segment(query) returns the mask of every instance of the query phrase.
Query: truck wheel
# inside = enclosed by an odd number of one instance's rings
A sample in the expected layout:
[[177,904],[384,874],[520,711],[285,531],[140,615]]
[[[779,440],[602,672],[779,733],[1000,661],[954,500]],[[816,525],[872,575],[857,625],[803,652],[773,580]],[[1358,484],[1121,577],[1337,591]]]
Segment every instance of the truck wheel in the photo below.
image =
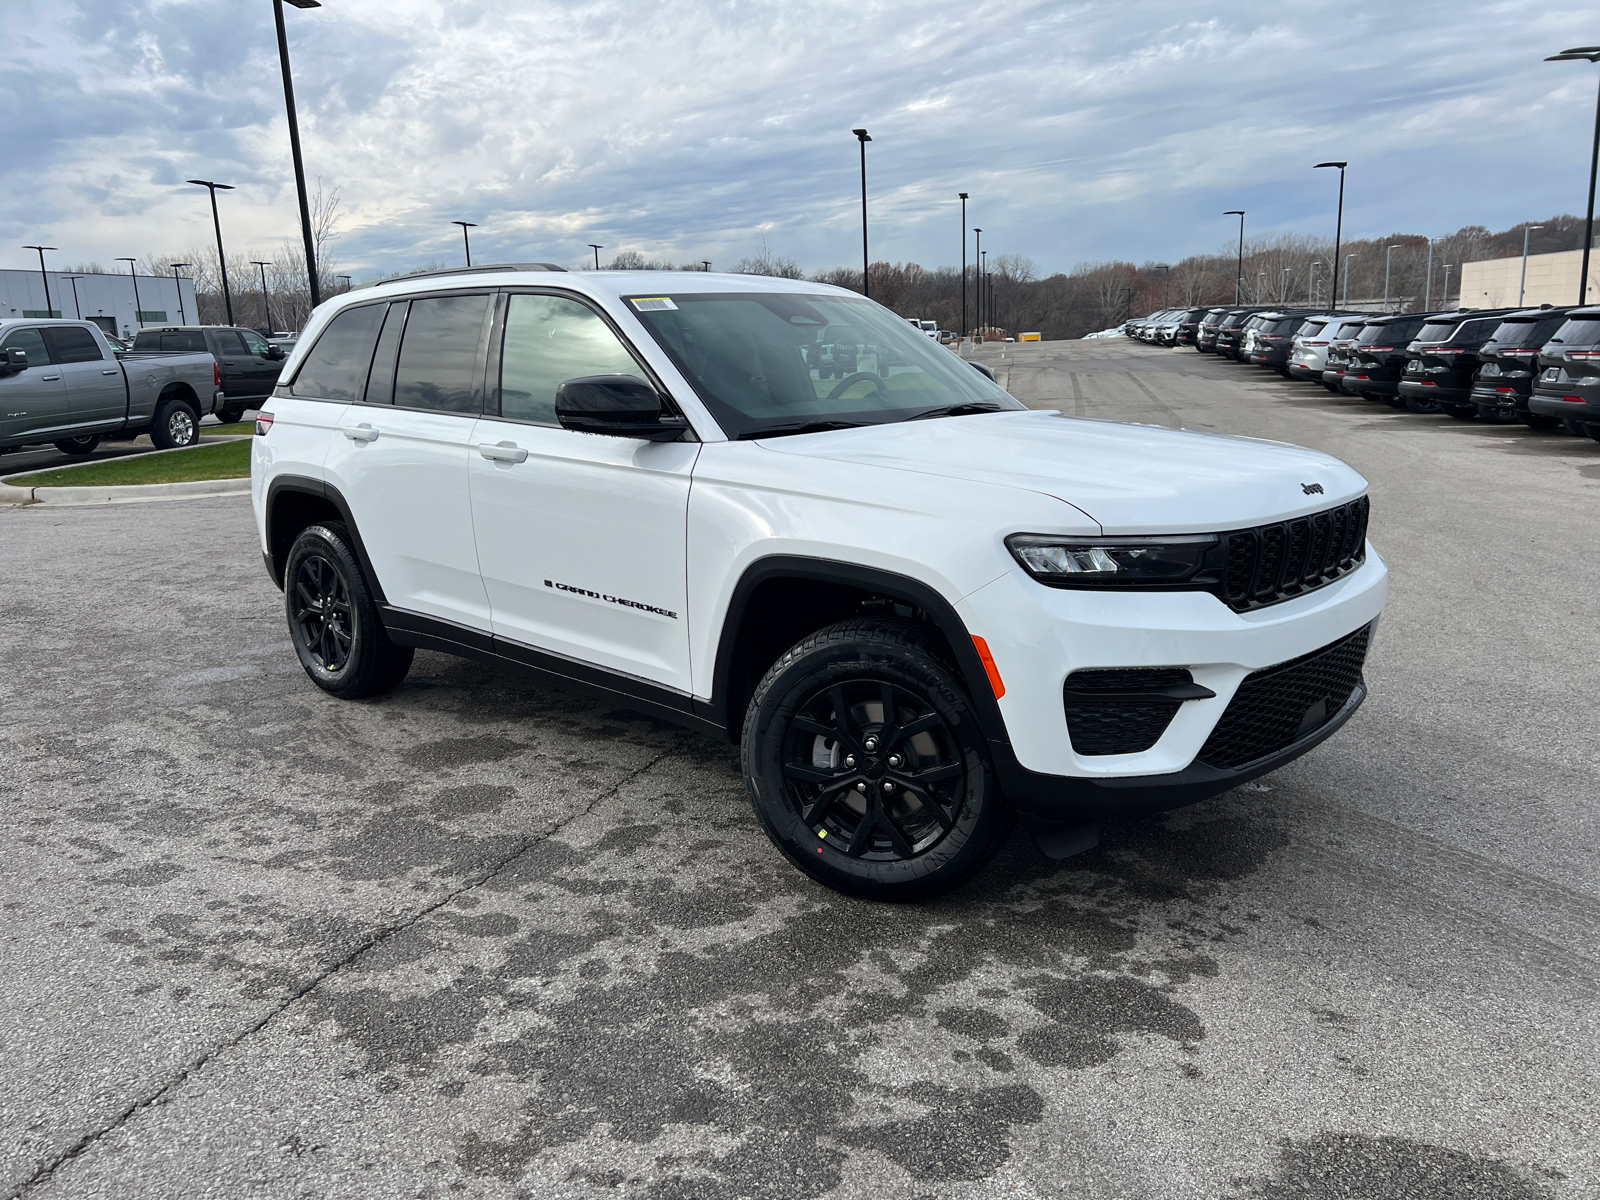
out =
[[174,396],[161,400],[157,405],[150,429],[151,442],[159,449],[178,448],[194,444],[199,438],[199,414],[187,400]]
[[82,457],[91,454],[100,442],[100,435],[89,435],[77,438],[57,440],[54,444],[55,448],[62,453],[74,457]]
[[1560,427],[1562,421],[1557,417],[1518,410],[1516,416],[1527,428],[1537,430],[1552,430]]
[[348,700],[378,694],[394,688],[407,674],[414,655],[413,648],[394,645],[386,635],[344,525],[335,521],[307,527],[296,537],[287,557],[284,576],[286,611],[292,643],[306,673],[323,691]]
[[742,736],[742,766],[753,807],[771,841],[801,870],[832,889],[872,899],[905,901],[932,897],[965,882],[998,851],[1015,823],[1015,814],[999,792],[985,743],[958,675],[944,659],[941,640],[924,627],[899,619],[855,619],[828,626],[794,645],[766,672],[747,710]]
[[239,422],[248,406],[242,405],[228,405],[217,411],[219,421],[224,424],[231,424]]

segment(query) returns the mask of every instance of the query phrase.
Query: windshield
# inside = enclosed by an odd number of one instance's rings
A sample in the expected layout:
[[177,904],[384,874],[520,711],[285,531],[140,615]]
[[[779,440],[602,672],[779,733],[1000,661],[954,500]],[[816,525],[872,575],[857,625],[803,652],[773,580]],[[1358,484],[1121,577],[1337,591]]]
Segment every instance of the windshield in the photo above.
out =
[[892,423],[940,409],[968,406],[995,411],[1025,408],[983,374],[882,306],[862,297],[789,293],[689,294],[627,298],[642,322],[686,377],[729,438],[746,438],[800,430],[805,426]]

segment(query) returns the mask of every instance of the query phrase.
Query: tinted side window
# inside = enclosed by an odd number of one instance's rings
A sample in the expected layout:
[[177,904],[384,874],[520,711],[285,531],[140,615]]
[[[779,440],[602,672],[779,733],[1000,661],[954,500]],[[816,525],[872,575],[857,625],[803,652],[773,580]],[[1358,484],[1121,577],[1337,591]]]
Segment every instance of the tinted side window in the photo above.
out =
[[555,393],[561,382],[578,377],[606,374],[630,374],[643,378],[644,372],[605,322],[587,305],[561,297],[518,294],[509,298],[503,349],[500,400],[502,417],[556,425]]
[[396,406],[465,413],[478,411],[475,375],[478,351],[490,297],[484,294],[417,299],[412,301],[397,362],[394,401]]
[[218,330],[213,332],[217,352],[224,355],[241,356],[246,353],[244,342],[237,331],[231,330]]
[[159,350],[169,352],[209,352],[204,333],[197,331],[192,332],[164,333],[160,336]]
[[1600,341],[1600,319],[1590,318],[1573,318],[1566,321],[1551,340],[1562,343],[1564,347],[1577,346],[1588,346]]
[[408,309],[408,302],[402,301],[390,305],[379,336],[365,395],[365,403],[393,404],[394,396],[395,368],[397,353]]
[[330,322],[299,369],[291,389],[294,395],[346,402],[359,401],[365,388],[373,351],[384,309],[384,305],[364,305],[343,311]]
[[52,361],[38,327],[28,327],[12,331],[0,344],[0,349],[21,349],[26,353],[29,368],[48,364]]
[[48,327],[43,330],[45,340],[50,350],[52,359],[58,363],[70,363],[102,360],[103,356],[97,342],[88,330],[77,327]]

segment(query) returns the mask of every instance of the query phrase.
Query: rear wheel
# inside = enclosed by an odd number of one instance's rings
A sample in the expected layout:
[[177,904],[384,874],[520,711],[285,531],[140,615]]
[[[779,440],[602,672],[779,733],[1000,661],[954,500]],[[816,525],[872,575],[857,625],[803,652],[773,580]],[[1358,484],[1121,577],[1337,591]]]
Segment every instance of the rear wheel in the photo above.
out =
[[1439,405],[1447,415],[1458,420],[1475,420],[1478,416],[1477,406],[1456,404]]
[[1514,408],[1507,408],[1496,405],[1478,405],[1477,410],[1478,417],[1488,423],[1493,424],[1506,424],[1517,423],[1518,415]]
[[217,414],[220,421],[224,424],[232,424],[240,421],[248,406],[241,404],[236,405],[227,405],[220,409]]
[[64,454],[75,457],[83,457],[92,453],[101,440],[99,435],[89,435],[83,437],[59,440],[54,443],[55,448]]
[[1432,414],[1440,411],[1440,406],[1437,401],[1416,396],[1407,395],[1403,398],[1405,406],[1409,411],[1419,414]]
[[1595,441],[1600,442],[1600,424],[1589,424],[1585,428],[1586,435]]
[[747,710],[742,739],[742,764],[753,807],[772,842],[801,870],[835,890],[878,900],[912,900],[933,896],[964,883],[1001,847],[1016,818],[998,791],[988,753],[969,700],[935,633],[910,621],[862,618],[823,628],[791,648],[766,672]]
[[199,438],[199,414],[192,404],[180,397],[170,396],[159,400],[150,429],[151,442],[159,449],[179,448],[195,444]]
[[1587,427],[1582,423],[1576,420],[1570,419],[1564,419],[1560,421],[1562,425],[1570,434],[1581,437],[1588,436]]
[[382,627],[374,601],[351,545],[350,533],[342,523],[330,522],[307,527],[296,537],[286,560],[284,583],[286,611],[292,641],[306,674],[323,690],[339,697],[353,699],[389,691],[407,675],[415,651],[392,643]]
[[1527,427],[1536,430],[1552,430],[1560,427],[1561,423],[1559,418],[1548,415],[1519,410],[1516,414],[1517,419]]

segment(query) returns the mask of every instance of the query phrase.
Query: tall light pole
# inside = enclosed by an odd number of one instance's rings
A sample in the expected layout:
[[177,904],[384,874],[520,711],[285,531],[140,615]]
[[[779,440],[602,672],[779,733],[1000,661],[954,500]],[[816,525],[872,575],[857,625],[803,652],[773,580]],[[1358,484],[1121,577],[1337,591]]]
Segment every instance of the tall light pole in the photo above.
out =
[[454,220],[449,223],[455,224],[461,227],[463,232],[464,246],[466,262],[467,267],[471,267],[470,248],[470,243],[468,235],[468,229],[472,227],[477,227],[475,223],[457,220]]
[[1291,268],[1283,268],[1280,286],[1280,304],[1287,304],[1287,286],[1288,278],[1291,273]]
[[712,264],[711,260],[701,260],[704,271],[708,273]]
[[1340,267],[1340,253],[1342,237],[1342,208],[1347,161],[1330,161],[1316,164],[1313,169],[1328,168],[1338,168],[1340,172],[1339,194],[1336,227],[1336,240],[1333,264],[1334,274],[1330,291],[1330,299],[1329,306],[1331,311],[1334,296],[1338,290]]
[[135,267],[136,259],[129,257],[119,257],[114,261],[127,261],[130,265],[130,276],[132,277],[135,302],[135,324],[136,330],[142,327],[142,306],[138,296],[137,281],[137,276]]
[[988,308],[992,300],[987,269],[987,251],[983,251],[980,256],[979,277],[979,299],[980,331],[986,327],[985,322],[992,323],[993,317]]
[[1242,252],[1245,210],[1228,210],[1222,215],[1237,215],[1240,219],[1239,223],[1238,256],[1235,285],[1235,302],[1236,306],[1242,303]]
[[1316,307],[1315,294],[1316,270],[1320,264],[1320,260],[1314,260],[1310,265],[1310,280],[1308,283],[1308,306]]
[[[302,227],[303,243],[311,305],[314,310],[320,303],[320,290],[313,232],[309,210],[283,10],[281,0],[273,0],[275,22],[285,96],[287,119]],[[320,0],[287,0],[300,10],[321,7]],[[232,320],[230,307],[230,325]]]
[[345,274],[334,276],[336,278],[344,281],[345,286],[343,290],[346,293],[351,290],[352,280],[352,276]]
[[[231,294],[228,281],[216,196],[216,190],[234,190],[233,186],[199,179],[189,179],[188,183],[207,187],[210,194],[218,252],[219,266],[224,294],[228,325],[234,325],[234,318],[231,303]],[[317,295],[313,276],[313,297]]]
[[598,253],[604,246],[600,244],[588,244],[589,248],[593,251],[596,271],[600,269]]
[[187,324],[178,272],[180,268],[186,268],[193,265],[188,263],[171,263],[171,268],[177,293],[180,315],[180,325]]
[[[1593,234],[1597,171],[1600,167],[1600,96],[1597,96],[1597,108],[1591,160],[1591,168],[1578,302],[1580,306],[1586,304],[1587,288]],[[1600,62],[1600,46],[1566,48],[1560,54],[1548,57],[1544,61],[1566,61],[1583,60],[1593,63]]]
[[1350,272],[1349,263],[1359,255],[1351,254],[1344,257],[1344,281],[1343,294],[1339,304],[1348,310],[1348,291]]
[[1444,285],[1442,302],[1446,311],[1449,311],[1449,300],[1450,290],[1449,286],[1450,278],[1451,264],[1445,262],[1444,267]]
[[968,193],[957,193],[961,202],[962,237],[961,306],[961,337],[964,342],[968,335],[967,261],[966,220],[966,204],[969,197]]
[[74,297],[75,313],[75,319],[82,321],[81,306],[79,302],[75,284],[82,276],[70,276],[65,278],[71,283]]
[[257,265],[260,269],[263,303],[263,312],[266,327],[269,337],[274,327],[270,314],[270,307],[268,299],[267,283],[264,266],[272,264],[261,260],[251,260],[253,265]]
[[54,313],[49,293],[48,278],[45,267],[44,252],[48,250],[55,251],[57,247],[34,245],[29,245],[22,248],[35,249],[38,253],[40,264],[41,278],[44,285],[46,304],[45,312],[48,317]]
[[863,295],[870,297],[867,213],[867,195],[865,145],[872,139],[865,128],[858,128],[851,131],[859,139],[860,151],[862,206],[863,272]]
[[[983,325],[981,277],[974,279],[975,303],[975,332],[977,336],[975,340],[981,340],[981,332]],[[976,243],[974,255],[974,267],[976,272],[982,257],[981,236],[983,229],[975,227]]]
[[1389,312],[1392,254],[1393,249],[1398,248],[1396,244],[1391,244],[1387,247],[1386,254],[1385,287],[1384,300],[1384,311]]
[[1255,291],[1255,303],[1259,305],[1264,289],[1264,283],[1266,275],[1265,271],[1258,271],[1258,285]]
[[1524,302],[1527,264],[1529,249],[1529,236],[1533,230],[1542,229],[1541,225],[1525,226],[1524,248],[1522,257],[1521,280],[1519,287],[1519,293],[1518,308],[1522,307]]
[[1163,274],[1162,302],[1164,307],[1167,303],[1168,284],[1170,276],[1170,264],[1158,263],[1153,265],[1162,270]]

